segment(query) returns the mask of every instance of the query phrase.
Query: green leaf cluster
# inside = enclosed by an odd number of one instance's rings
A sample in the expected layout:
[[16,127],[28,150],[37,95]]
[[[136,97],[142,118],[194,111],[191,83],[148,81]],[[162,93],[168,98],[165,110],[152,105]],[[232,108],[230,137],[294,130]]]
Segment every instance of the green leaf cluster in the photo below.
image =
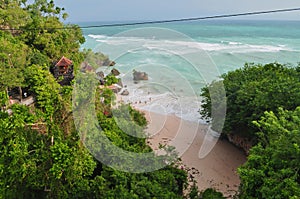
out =
[[25,72],[24,74],[26,78],[26,81],[30,86],[31,91],[35,94],[36,101],[39,108],[40,108],[46,113],[47,117],[48,118],[52,117],[55,112],[59,109],[60,109],[61,98],[59,94],[60,90],[60,87],[53,76],[49,71],[47,67],[43,67],[35,65],[30,65],[32,66],[27,67]]
[[[238,169],[241,181],[239,198],[300,198],[300,178],[299,174],[300,162],[300,130],[300,71],[299,66],[293,67],[276,63],[271,63],[264,65],[247,64],[242,68],[222,75],[222,81],[225,87],[227,102],[227,111],[223,133],[232,133],[237,134],[242,138],[247,137],[255,140],[259,143],[251,149],[246,163]],[[209,118],[212,116],[211,97],[210,90],[219,91],[211,88],[216,87],[222,82],[218,81],[211,84],[203,88],[201,96],[203,97],[201,115],[205,118]],[[212,96],[217,96],[215,100],[222,102],[217,94]]]
[[[90,51],[80,52],[80,46],[85,40],[78,26],[70,24],[66,25],[61,22],[67,15],[62,8],[56,6],[53,1],[43,0],[36,0],[32,3],[26,0],[0,0],[0,27],[8,30],[0,30],[0,102],[1,106],[0,117],[0,198],[160,198],[183,198],[183,191],[187,182],[186,171],[179,169],[174,165],[149,173],[128,173],[115,170],[96,160],[89,152],[82,142],[83,139],[75,128],[72,112],[72,103],[84,109],[87,103],[94,103],[97,116],[97,122],[114,145],[129,151],[140,153],[151,152],[151,148],[146,143],[146,139],[142,137],[147,121],[141,113],[125,105],[113,110],[112,107],[115,97],[110,89],[98,90],[98,83],[95,78],[84,78],[92,74],[87,73],[81,74],[83,78],[78,78],[80,82],[72,82],[72,86],[61,87],[49,71],[54,62],[63,56],[70,58],[73,62],[74,70],[78,69],[85,56],[90,56],[93,63],[97,64],[109,62],[108,58],[99,52],[94,54]],[[35,100],[34,104],[28,107],[23,105],[15,104],[4,108],[4,105],[8,105],[8,90],[17,87],[28,88]],[[73,99],[73,85],[83,86],[81,92],[77,93],[78,98]],[[106,80],[109,84],[119,82],[117,78],[108,75]],[[96,94],[90,94],[85,88],[91,85],[90,89],[97,89]],[[127,129],[133,132],[135,136],[126,134]],[[112,118],[112,114],[118,116],[116,120]],[[100,98],[104,98],[104,103],[100,103]],[[107,111],[111,114],[107,115],[103,112]]]
[[16,87],[25,85],[23,73],[27,62],[28,51],[30,51],[27,45],[25,45],[22,41],[8,33],[0,31],[0,44],[1,42],[0,49],[0,77],[1,75],[0,82],[0,90],[4,91],[8,88]]
[[240,194],[240,198],[300,198],[300,176],[299,172],[300,164],[300,107],[298,107],[293,111],[287,111],[280,108],[277,114],[273,112],[265,112],[263,117],[258,122],[254,122],[260,129],[259,137],[260,139],[260,143],[252,148],[246,164],[240,167],[238,171],[241,179]]
[[118,83],[120,80],[121,79],[119,79],[112,74],[107,75],[104,79],[105,81],[105,83],[106,87],[107,86]]
[[[300,105],[300,73],[299,67],[291,67],[277,63],[269,63],[271,64],[262,65],[246,64],[243,68],[232,71],[222,75],[223,82],[226,92],[227,110],[223,132],[228,133],[236,133],[248,137],[253,138],[257,129],[252,123],[252,121],[259,120],[265,111],[272,111],[276,112],[278,107],[281,107],[288,110],[292,110]],[[203,118],[210,118],[212,113],[210,93],[209,94],[210,87],[216,87],[220,82],[213,82],[213,83],[202,89],[201,97],[203,97],[201,113]],[[214,95],[215,99],[214,100],[218,101],[218,95]]]
[[95,70],[102,66],[108,65],[110,62],[109,57],[105,55],[100,52],[94,52],[90,49],[83,49],[83,53],[85,58],[85,62],[86,62]]

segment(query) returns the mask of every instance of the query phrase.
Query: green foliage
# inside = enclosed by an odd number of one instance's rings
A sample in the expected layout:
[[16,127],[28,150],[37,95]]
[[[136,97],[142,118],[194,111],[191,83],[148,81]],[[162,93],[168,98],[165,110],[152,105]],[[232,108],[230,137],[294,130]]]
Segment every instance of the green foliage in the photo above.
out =
[[[0,10],[0,27],[3,28],[12,28],[17,29],[23,26],[30,20],[29,13],[22,9],[20,0],[13,0],[5,1],[7,0],[3,0],[1,1]],[[10,31],[13,33],[18,33],[18,31]]]
[[[59,20],[67,16],[63,8],[56,7],[53,1],[41,0],[36,0],[31,4],[24,0],[10,0],[0,2],[0,28],[20,28],[20,31],[0,31],[0,99],[1,107],[7,103],[7,88],[22,87],[28,87],[36,101],[33,106],[14,105],[10,106],[12,115],[0,110],[0,198],[143,198],[183,198],[183,190],[187,182],[186,172],[171,165],[158,171],[140,174],[120,172],[104,165],[93,158],[81,141],[85,139],[79,136],[79,129],[75,130],[72,112],[72,104],[80,108],[79,112],[90,111],[85,109],[89,103],[95,104],[98,123],[115,146],[137,153],[147,153],[153,151],[146,143],[143,131],[147,122],[143,115],[129,106],[122,106],[112,112],[115,95],[110,89],[99,90],[96,78],[91,74],[76,74],[76,81],[74,85],[77,89],[76,98],[72,95],[74,91],[72,86],[61,87],[49,71],[49,66],[63,55],[73,60],[75,72],[85,56],[90,57],[91,63],[104,65],[110,60],[102,54],[89,51],[79,52],[79,46],[85,41],[79,26],[73,25],[65,25]],[[109,75],[106,79],[108,86],[120,80]],[[98,91],[91,93],[87,88]],[[114,113],[119,119],[112,118]],[[106,115],[103,111],[107,111],[111,114]],[[133,135],[128,135],[129,130]],[[137,161],[131,164],[139,164]],[[87,114],[80,117],[90,116]],[[102,103],[100,98],[104,99]]]
[[112,113],[111,108],[113,104],[114,106],[115,97],[116,99],[115,95],[111,89],[105,88],[97,88],[96,94],[97,93],[99,93],[99,95],[96,95],[96,108],[97,112],[101,113],[107,116],[111,116]]
[[202,108],[200,112],[202,116],[202,118],[211,120],[212,129],[218,132],[221,132],[224,124],[224,121],[226,109],[226,94],[224,90],[224,86],[223,81],[215,81],[206,87],[203,87],[202,90],[202,94],[201,94],[204,99],[202,102]]
[[146,127],[147,123],[147,121],[144,115],[144,114],[137,110],[132,108],[131,106],[128,106],[130,114],[132,118],[139,126]]
[[115,98],[115,95],[111,89],[105,88],[101,90],[100,91],[100,97],[103,97],[104,99],[104,104],[109,105],[110,105],[114,102]]
[[105,82],[106,87],[107,86],[111,86],[110,85],[118,83],[120,80],[113,75],[111,74],[109,75],[108,75],[104,78]]
[[[235,133],[252,138],[259,138],[260,143],[252,148],[246,164],[239,169],[241,181],[240,192],[240,198],[300,198],[299,179],[300,158],[299,149],[300,142],[299,127],[300,108],[295,108],[300,105],[300,74],[299,66],[293,68],[276,63],[263,65],[251,65],[247,64],[242,68],[222,75],[224,85],[226,90],[227,104],[227,113],[224,128],[224,133]],[[220,82],[214,82],[202,89],[203,104],[201,113],[204,118],[210,118],[212,114],[210,94],[209,89]],[[258,128],[261,132],[256,134]],[[285,109],[290,111],[283,111]],[[253,123],[252,121],[259,121]]]
[[[178,190],[178,186],[181,182],[181,178],[177,178],[179,175],[173,175],[171,172],[177,170],[170,167],[160,170],[146,174],[136,174],[128,173],[117,171],[107,167],[103,167],[102,176],[107,180],[107,184],[111,188],[104,194],[105,198],[167,198],[182,198],[182,196],[177,193],[181,193],[181,190]],[[180,175],[182,177],[186,177],[186,175]]]
[[133,109],[126,105],[124,105],[112,111],[112,117],[106,117],[102,112],[98,112],[97,116],[98,116],[99,123],[102,129],[105,133],[108,138],[117,146],[126,150],[136,152],[138,151],[143,152],[149,152],[150,148],[146,145],[145,136],[144,130],[146,123],[144,123],[144,117],[139,112],[135,111],[129,112]]
[[200,198],[203,199],[225,199],[225,197],[223,197],[222,193],[219,192],[211,188],[209,188],[207,189],[201,193],[200,194]]
[[25,195],[28,183],[32,183],[33,187],[39,186],[38,172],[39,166],[43,160],[38,157],[43,148],[43,147],[39,141],[43,139],[42,137],[32,133],[28,128],[27,124],[35,121],[35,116],[29,113],[29,110],[26,106],[14,105],[12,109],[14,113],[10,118],[7,114],[2,114],[0,117],[0,128],[1,134],[0,143],[1,141],[0,148],[1,153],[0,156],[0,191],[3,198],[15,198]]
[[26,81],[30,86],[31,91],[35,93],[35,97],[37,102],[37,105],[42,109],[43,109],[46,115],[46,118],[50,119],[53,115],[60,107],[61,98],[59,94],[59,90],[60,86],[59,85],[55,80],[53,76],[49,72],[47,67],[41,67],[36,65],[32,65],[32,66],[27,67],[25,72],[26,80]]
[[[300,78],[299,67],[292,68],[276,63],[270,63],[272,64],[260,65],[255,65],[247,64],[242,68],[222,75],[223,81],[222,81],[225,87],[227,100],[227,110],[224,128],[224,132],[231,133],[238,133],[250,137],[255,137],[256,128],[252,123],[252,121],[257,120],[263,115],[264,111],[276,111],[279,106],[289,110],[295,109],[297,105],[300,105]],[[201,96],[203,97],[201,115],[205,118],[211,117],[211,100],[209,91],[209,87],[213,87],[220,82],[213,82],[212,84],[203,88]],[[218,102],[218,98],[216,94],[216,99]]]
[[80,46],[85,40],[79,27],[75,25],[65,25],[59,20],[61,15],[66,15],[61,13],[63,9],[55,6],[53,1],[48,2],[47,0],[39,0],[25,7],[27,11],[30,15],[30,20],[23,27],[25,30],[30,28],[30,31],[24,31],[19,35],[25,43],[33,48],[35,52],[39,52],[48,57],[49,61],[56,61],[63,55],[71,59],[76,60]]
[[37,49],[33,49],[33,53],[32,51],[28,57],[30,62],[30,65],[43,65],[50,62],[50,61],[49,57],[43,54],[39,51]]
[[219,192],[212,188],[207,188],[206,190],[202,191],[199,194],[198,188],[195,184],[195,181],[191,188],[189,195],[189,198],[192,199],[225,199],[225,198],[221,192]]
[[16,38],[14,38],[11,34],[4,32],[0,32],[0,44],[1,42],[0,49],[0,77],[1,75],[0,82],[0,90],[4,90],[8,88],[12,88],[14,87],[23,86],[24,84],[24,78],[23,74],[25,66],[27,62],[27,57],[28,47],[21,41]]
[[[118,108],[113,110],[113,115],[115,119],[116,120],[120,119],[124,119],[124,120],[132,122],[141,127],[144,129],[146,127],[147,123],[147,121],[145,117],[144,118],[144,113],[141,112],[133,108],[129,105],[127,105],[121,104]],[[120,127],[120,124],[119,125]]]
[[109,57],[105,55],[100,52],[94,52],[90,49],[84,49],[83,52],[85,59],[86,62],[95,69],[95,70],[101,66],[105,65],[106,63],[110,63]]
[[0,91],[0,107],[6,106],[8,103],[8,97],[6,92],[4,91]]
[[31,130],[30,125],[40,120],[37,115],[33,114],[27,106],[12,105],[13,114],[10,118],[7,114],[2,114],[0,118],[0,129],[2,133],[0,137],[0,148],[1,152],[0,157],[0,188],[2,197],[7,198],[64,198],[74,194],[78,197],[84,198],[85,193],[89,191],[89,180],[93,173],[96,163],[86,150],[77,141],[72,138],[64,138],[57,132],[52,131],[52,135],[43,135]]
[[300,198],[300,176],[299,172],[300,164],[300,113],[300,107],[298,107],[293,111],[285,111],[281,108],[279,109],[278,114],[271,112],[266,112],[260,121],[254,123],[260,128],[259,138],[261,142],[250,150],[250,154],[247,163],[238,169],[241,178],[240,195],[240,199],[247,198]]
[[193,185],[191,187],[189,194],[189,198],[192,199],[198,199],[199,197],[199,193],[198,188],[195,181],[194,183],[193,181]]

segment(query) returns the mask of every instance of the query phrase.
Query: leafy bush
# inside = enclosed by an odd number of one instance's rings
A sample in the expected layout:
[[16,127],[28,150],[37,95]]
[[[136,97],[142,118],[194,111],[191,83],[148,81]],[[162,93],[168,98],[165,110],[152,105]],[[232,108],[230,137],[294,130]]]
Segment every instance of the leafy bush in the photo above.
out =
[[246,164],[239,168],[238,171],[241,179],[240,192],[240,199],[257,198],[300,198],[300,176],[299,172],[300,164],[300,107],[298,107],[293,111],[284,111],[281,107],[276,115],[274,112],[265,112],[264,116],[259,121],[253,123],[260,128],[259,134],[260,142],[258,145],[252,148]]
[[198,198],[203,199],[225,199],[225,197],[223,197],[222,193],[219,192],[211,188],[209,188],[207,189],[201,193],[200,192],[200,197]]
[[120,80],[113,75],[111,74],[109,75],[108,75],[104,78],[105,82],[106,87],[107,86],[118,83]]
[[[118,171],[106,166],[93,158],[83,143],[84,138],[79,136],[79,129],[72,128],[76,120],[75,116],[70,118],[72,103],[83,109],[96,102],[96,111],[98,122],[104,130],[105,134],[115,145],[136,153],[148,153],[152,150],[146,143],[146,139],[128,135],[121,130],[112,116],[103,114],[103,110],[111,111],[111,105],[114,100],[114,95],[110,89],[94,92],[89,91],[97,89],[96,80],[91,73],[82,74],[78,73],[74,87],[78,86],[76,96],[71,95],[73,90],[70,86],[61,88],[49,71],[49,64],[64,55],[73,61],[75,72],[83,59],[83,55],[90,55],[95,64],[99,64],[102,59],[109,64],[108,59],[100,53],[84,52],[79,52],[80,45],[85,41],[80,28],[75,25],[65,25],[60,20],[61,16],[64,20],[67,14],[61,12],[65,9],[55,6],[53,1],[40,0],[32,2],[11,0],[13,1],[1,1],[0,15],[2,20],[0,26],[15,29],[21,28],[22,31],[12,30],[4,31],[0,30],[0,83],[0,105],[6,104],[8,88],[28,86],[36,99],[34,106],[28,107],[21,105],[11,105],[12,116],[0,110],[0,198],[158,198],[183,198],[184,185],[187,180],[185,171],[170,166],[154,172],[137,174]],[[130,120],[119,121],[127,128],[134,131],[135,135],[142,135],[146,124],[146,119],[137,111],[129,107],[122,107],[118,113],[123,114],[123,109],[127,108]],[[109,75],[106,79],[108,85],[119,82],[119,79]],[[103,104],[100,104],[100,97],[104,97]],[[86,115],[80,115],[79,121]],[[87,122],[86,126],[95,126]],[[131,162],[136,166],[139,162]],[[109,155],[114,153],[108,150]]]
[[[242,68],[222,75],[223,80],[222,81],[226,91],[227,109],[225,122],[223,132],[228,133],[236,133],[241,134],[244,136],[255,137],[256,128],[251,122],[257,120],[262,116],[265,111],[277,111],[278,106],[291,111],[300,105],[300,71],[299,66],[294,68],[276,63],[270,63],[272,64],[260,65],[247,64]],[[220,83],[220,81],[211,84],[203,88],[201,95],[203,97],[201,114],[203,118],[207,119],[212,116],[211,101],[209,90],[208,88]],[[218,95],[214,95],[217,99],[214,100],[218,100]]]
[[6,92],[4,91],[0,91],[0,107],[6,106],[8,103],[8,97]]
[[50,119],[53,115],[60,107],[61,98],[59,92],[60,87],[48,70],[48,68],[35,65],[34,65],[27,67],[25,73],[26,78],[26,82],[30,85],[30,89],[35,95],[37,101],[37,105],[42,109],[45,111],[46,117],[46,118]]

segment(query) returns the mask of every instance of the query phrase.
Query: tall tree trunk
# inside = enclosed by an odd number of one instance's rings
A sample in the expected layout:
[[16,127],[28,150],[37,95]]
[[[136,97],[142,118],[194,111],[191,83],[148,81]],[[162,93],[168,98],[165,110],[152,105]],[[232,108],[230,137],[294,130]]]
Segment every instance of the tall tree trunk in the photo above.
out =
[[[6,106],[9,105],[10,105],[10,100],[8,91],[8,87],[6,87],[5,90],[7,97],[8,101],[6,102]],[[7,105],[7,103],[8,103],[8,104]]]
[[5,88],[5,89],[8,100],[9,98],[8,87]]
[[22,98],[23,92],[22,94],[22,89],[23,88],[19,87],[20,101],[21,102],[22,102]]

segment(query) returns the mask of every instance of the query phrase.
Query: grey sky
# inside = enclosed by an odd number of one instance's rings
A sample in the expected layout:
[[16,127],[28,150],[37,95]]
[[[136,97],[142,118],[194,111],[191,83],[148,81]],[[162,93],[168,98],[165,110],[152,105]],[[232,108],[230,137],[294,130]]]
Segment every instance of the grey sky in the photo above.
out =
[[[56,4],[65,8],[69,16],[67,21],[72,22],[95,21],[111,21],[134,20],[155,20],[170,19],[194,17],[206,16],[218,14],[227,14],[244,12],[269,10],[300,7],[300,0],[230,0],[151,0],[72,0],[55,0]],[[300,11],[295,12],[279,14],[272,14],[257,16],[238,18],[241,19],[277,19],[300,20]]]

